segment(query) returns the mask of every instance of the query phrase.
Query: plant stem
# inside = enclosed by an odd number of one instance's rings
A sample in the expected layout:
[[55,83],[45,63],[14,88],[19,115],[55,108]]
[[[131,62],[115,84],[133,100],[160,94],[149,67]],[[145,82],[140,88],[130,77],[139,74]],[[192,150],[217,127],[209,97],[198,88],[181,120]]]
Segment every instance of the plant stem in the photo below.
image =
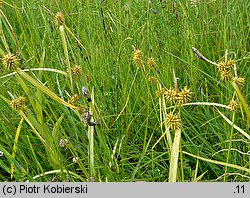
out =
[[[231,130],[230,139],[228,147],[228,150],[226,162],[227,163],[229,162],[231,147],[232,149],[232,142],[233,134],[234,126],[233,128],[235,117],[235,112],[233,112],[232,117],[232,125]],[[227,175],[226,177],[228,166],[225,166],[224,176],[224,180],[222,181],[226,182],[226,181]]]

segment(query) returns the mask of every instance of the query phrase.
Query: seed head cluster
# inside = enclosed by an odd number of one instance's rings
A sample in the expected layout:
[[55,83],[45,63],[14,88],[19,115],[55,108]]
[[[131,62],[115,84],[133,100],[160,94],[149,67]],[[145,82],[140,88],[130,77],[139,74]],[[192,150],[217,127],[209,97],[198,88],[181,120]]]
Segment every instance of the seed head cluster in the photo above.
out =
[[232,73],[231,71],[234,67],[236,64],[235,60],[230,60],[225,62],[223,61],[219,62],[216,66],[221,75],[221,79],[225,81],[230,80],[231,80],[233,76],[232,77]]
[[155,70],[156,68],[156,63],[154,59],[155,58],[149,57],[151,58],[148,58],[146,63],[149,69],[151,70]]
[[172,103],[177,103],[184,104],[190,101],[191,99],[191,97],[192,93],[190,89],[189,90],[186,86],[179,92],[178,92],[174,89],[170,88],[165,91],[164,94],[166,100]]
[[236,61],[234,60],[230,60],[226,62],[220,61],[222,62],[220,62],[216,65],[219,72],[220,72],[221,78],[222,80],[226,81],[230,80],[234,82],[235,84],[239,86],[240,89],[244,89],[243,88],[245,84],[245,78],[236,76],[234,78],[233,75],[232,69],[235,67],[236,69]]
[[230,70],[225,70],[221,71],[220,75],[221,73],[221,80],[227,81],[231,79],[232,79],[232,74]]
[[23,111],[23,112],[26,116],[28,112],[28,110],[25,104],[26,102],[26,98],[22,96],[18,97],[20,98],[14,99],[12,100],[9,105],[10,105],[10,107],[16,110],[20,110]]
[[26,98],[22,96],[18,97],[20,98],[14,99],[10,102],[10,107],[14,109],[19,109],[25,104],[26,100]]
[[153,71],[157,70],[157,65],[155,59],[153,57],[149,57],[146,59],[145,60],[143,54],[142,50],[138,49],[136,49],[133,45],[134,52],[133,50],[132,59],[133,65],[134,63],[137,67],[141,67],[145,65],[146,65],[149,70]]
[[226,62],[222,61],[217,64],[217,69],[220,71],[229,71],[233,68],[236,63],[235,60],[230,60]]
[[233,82],[237,85],[240,87],[238,88],[243,88],[245,84],[245,78],[236,76],[236,77],[233,78]]
[[77,94],[74,95],[70,98],[68,102],[71,104],[76,105],[78,103],[79,99],[79,95]]
[[192,93],[190,89],[189,89],[185,86],[177,95],[177,101],[178,101],[182,104],[189,102],[191,99],[191,97]]
[[236,111],[237,110],[239,105],[238,105],[237,101],[233,100],[231,100],[228,106],[229,107],[231,111]]
[[14,71],[18,68],[20,63],[20,59],[15,55],[9,52],[10,53],[8,53],[2,57],[2,63],[5,69],[9,70],[10,71]]
[[55,20],[58,25],[63,25],[65,22],[63,14],[61,12],[57,12],[55,15]]
[[79,65],[75,65],[75,66],[71,68],[71,74],[73,78],[80,78],[82,75],[82,70],[80,66]]
[[178,114],[173,114],[175,113],[171,112],[170,113],[166,115],[166,120],[164,121],[166,121],[168,126],[172,129],[175,130],[180,129],[182,125],[181,120],[181,119]]
[[139,66],[139,67],[143,65],[143,52],[140,50],[138,49],[134,51],[132,59],[134,64],[137,66]]
[[149,76],[151,77],[148,77],[148,81],[152,84],[156,84],[158,81],[159,80],[155,77],[153,76]]
[[164,92],[165,99],[168,101],[173,102],[177,101],[177,93],[175,89],[170,88],[168,89]]

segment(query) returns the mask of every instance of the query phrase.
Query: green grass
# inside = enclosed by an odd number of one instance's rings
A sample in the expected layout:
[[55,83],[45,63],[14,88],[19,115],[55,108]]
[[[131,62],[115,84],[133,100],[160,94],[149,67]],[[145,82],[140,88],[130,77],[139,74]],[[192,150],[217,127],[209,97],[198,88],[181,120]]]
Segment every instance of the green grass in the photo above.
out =
[[[196,7],[192,7],[190,1],[153,1],[150,6],[146,0],[108,1],[50,1],[46,0],[40,1],[29,0],[19,1],[5,0],[0,13],[0,54],[2,58],[0,81],[0,151],[4,153],[0,158],[0,181],[168,181],[172,182],[223,181],[249,181],[250,177],[249,91],[250,33],[249,11],[250,3],[244,0],[226,1],[219,0],[201,1]],[[216,63],[225,60],[226,50],[229,58],[236,61],[237,75],[245,78],[245,84],[243,89],[228,81],[221,80],[220,73],[215,66],[198,58],[193,51],[193,46],[207,58]],[[183,105],[170,102],[159,93],[161,88],[174,90],[178,86],[179,92],[186,86],[193,92],[191,101]],[[21,59],[19,68],[9,71],[4,66],[4,57],[9,51]],[[177,129],[168,120],[169,113],[174,112],[181,120],[181,127]],[[27,101],[16,109],[10,108],[10,102],[24,95]],[[134,49],[142,50],[142,66],[134,64],[133,57]],[[66,23],[58,25],[54,19],[57,12],[62,12]],[[233,97],[239,104],[237,111],[230,111],[228,105]],[[148,57],[155,58],[155,69],[150,70],[146,63]],[[82,72],[77,77],[71,72],[75,65],[80,65]],[[90,122],[83,122],[87,111],[91,111],[92,115]],[[73,102],[68,100],[76,93],[80,100]],[[85,97],[82,92],[82,85],[88,89],[89,95]],[[148,77],[152,77],[158,82],[150,83]],[[66,140],[65,146],[60,146],[59,141]],[[87,97],[93,99],[89,103]],[[95,126],[89,126],[95,121]],[[177,79],[178,84],[173,83]]]

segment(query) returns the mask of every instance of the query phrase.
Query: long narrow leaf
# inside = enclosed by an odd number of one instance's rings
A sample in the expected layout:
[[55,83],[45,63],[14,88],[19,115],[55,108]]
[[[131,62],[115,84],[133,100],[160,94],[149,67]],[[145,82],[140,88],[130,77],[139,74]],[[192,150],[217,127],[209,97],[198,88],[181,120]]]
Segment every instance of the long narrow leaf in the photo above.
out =
[[243,95],[237,85],[233,82],[232,84],[235,90],[242,105],[244,110],[245,110],[246,115],[248,122],[248,127],[250,124],[250,112],[247,104],[245,100]]
[[215,160],[208,159],[192,154],[185,151],[182,151],[182,153],[193,157],[207,162],[219,165],[226,166],[233,168],[250,173],[250,169],[248,168],[247,168],[240,166],[232,164],[219,161]]
[[53,92],[48,88],[41,83],[36,80],[26,73],[20,69],[17,69],[17,73],[32,84],[46,94],[56,101],[64,105],[69,107],[70,108],[75,108],[73,109],[77,108],[77,107],[63,100],[59,97]]
[[234,124],[231,122],[233,121],[231,121],[222,113],[217,109],[217,110],[225,121],[232,126],[239,132],[249,140],[250,140],[250,135],[248,134],[240,128]]
[[[12,156],[15,160],[15,156],[17,149],[17,145],[19,138],[21,130],[22,125],[24,118],[21,118],[20,122],[19,123],[18,128],[17,128],[14,142]],[[13,176],[14,172],[14,165],[12,162],[11,167],[11,177]]]

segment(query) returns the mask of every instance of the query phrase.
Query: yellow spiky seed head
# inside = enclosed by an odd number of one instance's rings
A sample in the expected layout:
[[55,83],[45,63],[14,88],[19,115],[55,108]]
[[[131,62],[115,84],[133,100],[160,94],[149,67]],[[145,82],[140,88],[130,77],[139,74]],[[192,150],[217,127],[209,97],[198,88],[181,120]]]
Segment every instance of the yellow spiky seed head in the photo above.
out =
[[239,88],[243,88],[245,84],[245,78],[241,77],[237,77],[239,76],[235,77],[232,79],[235,84],[239,86]]
[[10,107],[17,110],[17,109],[21,109],[21,107],[25,104],[26,100],[26,98],[22,96],[18,97],[20,98],[14,99],[10,102]]
[[234,60],[230,60],[226,62],[226,66],[228,70],[229,68],[229,70],[233,68],[236,63],[236,61]]
[[191,99],[191,95],[193,94],[190,89],[189,89],[185,86],[177,95],[177,101],[181,103],[182,104],[184,104],[190,101]]
[[156,84],[158,81],[159,80],[155,77],[152,76],[148,77],[149,82],[152,84]]
[[64,16],[61,12],[57,12],[55,15],[55,20],[58,25],[63,25],[65,23]]
[[223,71],[227,70],[227,64],[223,61],[222,61],[217,64],[217,68],[219,71]]
[[239,106],[237,102],[238,101],[232,100],[231,100],[228,106],[229,107],[231,111],[236,111]]
[[134,51],[132,59],[134,64],[138,66],[142,66],[143,64],[143,52],[140,50],[138,49]]
[[79,99],[79,98],[78,94],[74,94],[68,101],[68,103],[73,104],[71,105],[76,105],[78,103]]
[[19,98],[15,99],[12,100],[9,105],[10,105],[11,108],[17,110],[21,110],[26,116],[28,112],[28,109],[25,105],[25,104],[27,100],[25,97],[21,96]]
[[172,129],[174,130],[179,129],[182,127],[181,119],[178,114],[173,114],[175,113],[171,112],[170,113],[166,115],[166,120],[164,121],[166,121],[168,126]]
[[235,60],[230,60],[226,62],[222,61],[217,64],[217,69],[222,72],[223,71],[229,71],[233,68],[236,63]]
[[3,66],[4,66],[4,68],[10,71],[14,71],[18,68],[20,63],[20,59],[15,55],[9,52],[9,53],[6,54],[1,58]]
[[75,65],[75,66],[71,68],[71,74],[73,78],[80,78],[82,75],[82,70],[80,66],[79,65]]
[[164,93],[164,96],[167,101],[172,102],[176,102],[177,101],[177,97],[178,95],[176,90],[171,88],[167,89],[166,90]]
[[225,81],[232,79],[232,75],[230,71],[226,70],[222,71],[221,72],[221,79]]
[[154,59],[155,58],[149,57],[151,58],[148,58],[146,63],[149,69],[151,70],[155,70],[156,68],[156,63]]

